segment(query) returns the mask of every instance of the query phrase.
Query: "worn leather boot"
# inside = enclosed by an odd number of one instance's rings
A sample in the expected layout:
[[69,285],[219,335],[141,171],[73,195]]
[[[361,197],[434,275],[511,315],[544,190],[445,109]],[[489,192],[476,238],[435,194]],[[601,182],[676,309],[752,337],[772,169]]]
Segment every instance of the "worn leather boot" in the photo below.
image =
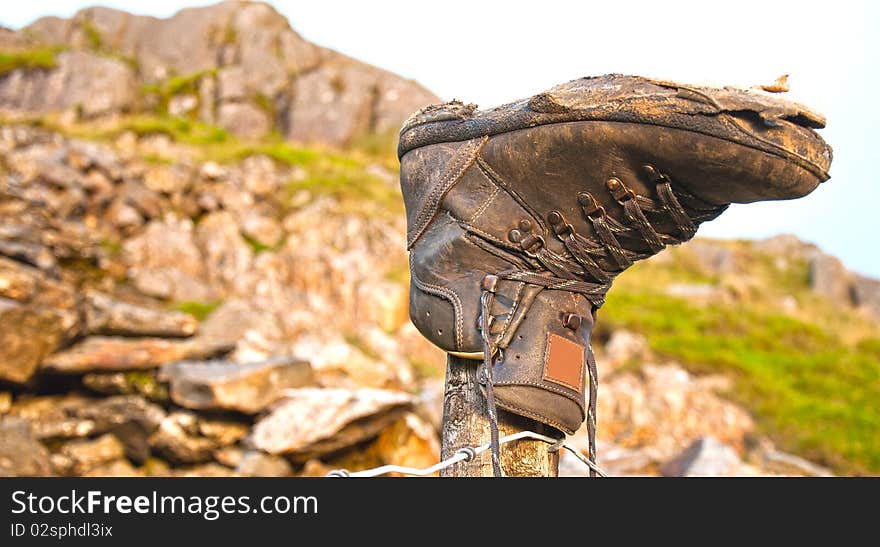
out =
[[594,461],[596,372],[589,339],[596,315],[614,278],[636,261],[693,238],[700,223],[716,218],[729,204],[803,197],[828,178],[832,150],[813,130],[824,126],[824,117],[804,107],[755,90],[697,87],[631,76],[611,75],[575,80],[525,100],[482,111],[456,101],[426,108],[411,116],[400,132],[401,186],[406,207],[411,273],[410,316],[415,325],[430,341],[451,354],[484,360],[482,383],[493,413],[493,399],[500,407],[572,434],[587,418],[591,437],[591,457]]

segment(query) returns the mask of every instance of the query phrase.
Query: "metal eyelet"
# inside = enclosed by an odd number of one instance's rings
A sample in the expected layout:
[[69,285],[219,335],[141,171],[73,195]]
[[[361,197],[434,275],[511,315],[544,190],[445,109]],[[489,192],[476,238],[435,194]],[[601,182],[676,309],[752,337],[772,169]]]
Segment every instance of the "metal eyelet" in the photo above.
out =
[[621,180],[615,177],[610,177],[606,183],[607,188],[616,201],[621,202],[636,198],[636,194],[631,189],[627,188]]
[[578,201],[582,208],[584,214],[594,220],[596,220],[606,217],[606,210],[600,205],[590,193],[586,192],[582,192],[578,194]]
[[572,225],[567,223],[565,217],[558,211],[555,210],[548,213],[547,218],[548,222],[552,227],[555,234],[561,237],[566,237],[570,235],[575,231]]
[[654,166],[650,164],[646,164],[642,166],[642,170],[648,177],[650,181],[656,184],[671,183],[671,180],[669,176],[661,172]]
[[536,251],[545,245],[545,240],[541,235],[529,234],[519,242],[524,252],[530,256],[535,256]]
[[482,279],[481,286],[482,290],[493,293],[495,292],[499,279],[498,275],[488,274]]
[[547,221],[552,225],[563,223],[565,219],[559,211],[554,210],[547,213]]
[[562,323],[564,327],[569,329],[575,331],[580,327],[582,322],[582,318],[580,315],[571,313],[565,313],[562,318]]

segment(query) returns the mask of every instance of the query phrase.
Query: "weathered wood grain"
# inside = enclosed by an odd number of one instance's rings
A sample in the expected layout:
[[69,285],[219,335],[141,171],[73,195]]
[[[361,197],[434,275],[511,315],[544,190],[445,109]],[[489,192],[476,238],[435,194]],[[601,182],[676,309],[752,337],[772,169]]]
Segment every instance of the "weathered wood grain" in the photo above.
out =
[[[479,369],[482,365],[480,361],[459,358],[449,355],[447,361],[447,366],[442,435],[442,459],[450,457],[462,446],[475,447],[489,442],[489,427],[486,402],[479,385]],[[558,476],[558,452],[548,452],[549,444],[539,441],[523,440],[501,446],[501,467],[505,476],[530,477]],[[559,435],[546,425],[498,409],[500,436],[526,430],[547,435]],[[492,477],[492,469],[489,451],[479,455],[473,462],[461,462],[440,472],[443,477]]]

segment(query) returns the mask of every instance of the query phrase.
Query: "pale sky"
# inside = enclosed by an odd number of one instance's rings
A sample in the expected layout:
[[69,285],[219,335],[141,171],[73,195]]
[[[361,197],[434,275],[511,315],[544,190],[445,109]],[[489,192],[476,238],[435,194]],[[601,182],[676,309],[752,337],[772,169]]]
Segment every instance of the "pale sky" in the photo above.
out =
[[[790,73],[790,97],[826,114],[829,126],[821,133],[836,151],[830,180],[805,199],[733,207],[717,220],[702,226],[698,234],[712,237],[753,238],[791,232],[842,258],[849,268],[880,278],[880,190],[876,179],[880,164],[880,116],[876,99],[880,84],[880,7],[869,1],[808,2],[733,0],[724,3],[670,0],[497,2],[447,0],[443,2],[318,0],[296,2],[279,0],[272,3],[305,38],[421,82],[444,99],[456,98],[488,107],[534,94],[553,85],[582,76],[614,72],[646,75],[692,83],[711,82],[746,86],[771,82],[782,73]],[[96,2],[76,0],[32,0],[4,4],[0,24],[17,29],[43,15],[68,16]],[[138,13],[166,17],[183,7],[213,3],[157,0],[107,1],[97,3]]]

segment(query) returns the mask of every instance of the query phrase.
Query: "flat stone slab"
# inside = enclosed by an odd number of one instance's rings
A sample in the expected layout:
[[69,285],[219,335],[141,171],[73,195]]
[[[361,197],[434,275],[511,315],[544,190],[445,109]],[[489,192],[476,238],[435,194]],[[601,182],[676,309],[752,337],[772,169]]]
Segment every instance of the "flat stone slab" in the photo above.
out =
[[199,325],[198,321],[189,314],[176,311],[153,308],[122,301],[108,295],[91,290],[87,295],[86,320],[88,331],[97,334],[122,334],[128,336],[187,337],[195,333]]
[[252,437],[254,447],[271,454],[286,454],[296,461],[303,461],[342,449],[373,437],[403,414],[413,404],[413,396],[403,392],[365,388],[352,390],[340,389],[301,388],[287,391],[285,399],[279,402],[269,414],[255,425]]
[[181,362],[165,365],[160,372],[160,379],[170,383],[170,396],[175,403],[188,408],[200,410],[233,410],[249,414],[255,414],[263,410],[283,396],[285,390],[307,386],[313,383],[314,379],[310,363],[288,357],[251,363],[242,363],[220,360],[204,362]]
[[198,339],[186,340],[173,340],[157,338],[122,338],[99,336],[93,336],[70,348],[47,357],[43,362],[42,366],[55,372],[76,374],[97,371],[109,371],[151,369],[169,363],[191,358],[207,357],[222,349]]
[[[123,437],[144,436],[156,429],[165,416],[165,411],[160,407],[150,403],[138,396],[118,396],[96,399],[69,395],[67,396],[45,396],[31,397],[16,401],[9,410],[10,415],[29,420],[34,438],[42,440],[72,438],[92,436],[107,432],[113,432],[127,445],[131,439]],[[124,432],[119,429],[130,425],[129,430]]]

